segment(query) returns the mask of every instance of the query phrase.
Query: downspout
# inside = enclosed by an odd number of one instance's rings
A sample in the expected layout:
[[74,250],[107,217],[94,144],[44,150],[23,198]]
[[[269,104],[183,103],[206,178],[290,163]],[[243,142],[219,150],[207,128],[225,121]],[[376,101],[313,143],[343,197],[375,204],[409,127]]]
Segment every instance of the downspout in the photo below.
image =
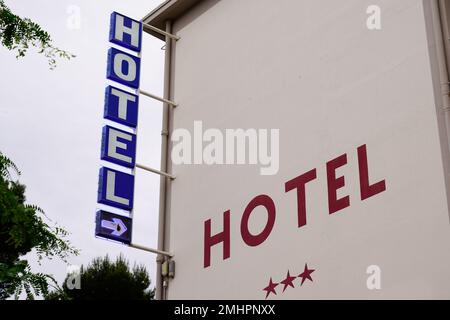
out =
[[443,104],[442,108],[446,115],[445,117],[447,132],[450,133],[450,94],[449,71],[448,58],[450,58],[449,53],[450,46],[448,42],[449,36],[447,27],[445,28],[447,21],[446,21],[444,1],[442,0],[432,0],[432,9],[433,21],[436,37],[436,49],[439,71],[442,99]]
[[[161,176],[160,181],[159,217],[158,222],[158,242],[157,246],[159,250],[165,251],[167,249],[165,241],[166,233],[166,220],[167,198],[167,190],[169,186],[168,178]],[[169,150],[169,127],[170,121],[169,114],[169,110],[172,106],[164,102],[162,117],[162,125],[161,160],[161,171],[167,172],[169,158],[168,154]],[[165,38],[165,56],[164,79],[164,99],[170,99],[171,93],[170,87],[171,83],[171,69],[172,39],[167,36]],[[156,262],[157,262],[156,277],[156,294],[155,298],[158,300],[162,300],[166,299],[166,293],[165,295],[167,280],[162,277],[162,264],[165,260],[165,257],[161,255],[157,255]],[[171,34],[172,26],[171,21],[167,21],[165,31]]]
[[445,176],[445,181],[447,197],[447,205],[450,209],[450,166],[448,161],[450,156],[450,94],[449,71],[450,54],[448,22],[447,10],[445,1],[439,0],[432,0],[428,3],[427,0],[423,0],[424,6],[428,4],[430,9],[435,46],[436,65],[437,71],[439,74],[439,87],[436,99],[437,105],[439,112],[438,116],[441,117],[443,141],[442,150],[442,157]]
[[450,42],[449,44],[450,37],[449,30],[448,26],[449,26],[448,16],[449,10],[450,8],[448,7],[449,3],[444,0],[439,0],[439,14],[441,25],[441,33],[444,47],[445,51],[446,63],[447,77],[450,78],[449,73],[450,75],[450,67],[449,63],[450,59]]
[[440,107],[441,111],[444,112],[444,117],[447,136],[447,141],[450,136],[450,98],[449,94],[450,89],[445,46],[444,41],[444,34],[442,26],[440,7],[442,4],[440,0],[431,0],[431,9],[434,33],[435,35],[436,52],[439,74],[440,92],[442,99],[442,104]]

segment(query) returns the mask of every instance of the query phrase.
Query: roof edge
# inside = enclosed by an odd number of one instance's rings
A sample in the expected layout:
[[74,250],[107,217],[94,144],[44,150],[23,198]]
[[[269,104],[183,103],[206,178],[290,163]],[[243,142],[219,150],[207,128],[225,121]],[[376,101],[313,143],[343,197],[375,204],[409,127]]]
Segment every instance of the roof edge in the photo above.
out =
[[167,0],[161,4],[140,20],[144,23],[143,29],[148,33],[162,40],[166,40],[164,36],[145,27],[145,24],[148,24],[152,26],[160,29],[165,30],[165,25],[166,21],[172,20],[172,21],[177,19],[198,3],[205,0]]

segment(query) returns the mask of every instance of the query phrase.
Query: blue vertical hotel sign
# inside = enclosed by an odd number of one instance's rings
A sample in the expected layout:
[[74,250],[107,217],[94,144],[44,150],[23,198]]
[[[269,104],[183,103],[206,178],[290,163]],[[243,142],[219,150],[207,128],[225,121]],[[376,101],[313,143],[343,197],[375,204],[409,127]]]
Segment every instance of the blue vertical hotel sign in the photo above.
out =
[[[129,51],[125,51],[114,48],[109,49],[107,59],[107,78],[130,89],[130,91],[117,88],[113,85],[106,87],[105,95],[104,118],[118,124],[126,126],[130,130],[124,130],[117,128],[113,125],[105,125],[102,132],[101,159],[124,168],[124,171],[106,167],[102,167],[99,172],[98,195],[98,203],[127,211],[131,214],[134,198],[134,171],[136,160],[136,144],[137,138],[135,132],[138,121],[138,109],[139,99],[136,93],[139,88],[140,78],[140,54],[142,43],[142,23],[113,11],[111,15],[109,41]],[[131,218],[126,217],[102,210],[97,212],[95,234],[100,237],[115,240],[127,244],[131,243]],[[125,172],[131,168],[132,174]]]

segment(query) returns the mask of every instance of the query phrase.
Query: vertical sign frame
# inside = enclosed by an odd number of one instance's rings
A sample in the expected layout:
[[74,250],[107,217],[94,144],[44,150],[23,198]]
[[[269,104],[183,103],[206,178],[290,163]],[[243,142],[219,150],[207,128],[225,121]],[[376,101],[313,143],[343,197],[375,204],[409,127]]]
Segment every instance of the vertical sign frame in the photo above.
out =
[[[134,190],[139,102],[140,68],[140,54],[142,46],[142,23],[116,12],[112,12],[110,19],[109,41],[121,47],[133,51],[136,55],[112,47],[108,50],[107,63],[107,79],[125,86],[130,91],[117,88],[114,84],[107,86],[105,90],[104,119],[111,121],[112,125],[105,125],[102,131],[101,160],[111,163],[127,170],[131,170],[131,174],[119,170],[115,170],[107,166],[102,166],[99,171],[99,177],[97,203],[126,211],[129,216],[120,215],[104,210],[97,211],[96,216],[95,236],[103,238],[118,241],[124,244],[131,244],[132,236],[132,221],[134,201]],[[123,130],[113,125],[118,124],[126,127],[128,131]]]

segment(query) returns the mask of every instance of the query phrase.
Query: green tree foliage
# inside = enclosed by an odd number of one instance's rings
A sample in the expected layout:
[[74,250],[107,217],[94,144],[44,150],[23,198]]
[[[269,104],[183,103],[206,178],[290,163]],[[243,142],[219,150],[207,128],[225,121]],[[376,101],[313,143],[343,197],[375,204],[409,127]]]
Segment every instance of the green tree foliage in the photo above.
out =
[[10,50],[16,51],[17,53],[16,58],[24,57],[30,46],[38,48],[39,52],[47,58],[51,70],[56,67],[56,60],[58,57],[68,59],[75,57],[75,55],[56,47],[52,44],[52,40],[49,34],[45,31],[36,23],[27,18],[22,18],[16,15],[5,5],[4,0],[0,0],[0,40],[3,46]]
[[149,288],[151,283],[148,272],[144,266],[135,264],[131,270],[129,263],[123,256],[119,256],[114,263],[107,256],[103,258],[95,258],[85,269],[82,265],[79,273],[80,289],[72,288],[71,290],[66,283],[70,282],[75,283],[76,274],[68,274],[61,289],[54,291],[46,296],[46,300],[150,300],[154,298],[154,289]]
[[34,249],[40,262],[45,258],[51,259],[56,256],[66,262],[67,256],[78,253],[65,238],[69,232],[57,226],[51,227],[43,219],[49,220],[38,206],[25,204],[25,186],[16,181],[12,181],[12,173],[20,177],[20,172],[11,160],[6,157],[0,152],[0,299],[5,299],[13,295],[17,297],[24,289],[28,299],[34,299],[35,295],[47,295],[49,286],[57,284],[51,275],[40,273],[33,273],[27,260],[20,258]]

